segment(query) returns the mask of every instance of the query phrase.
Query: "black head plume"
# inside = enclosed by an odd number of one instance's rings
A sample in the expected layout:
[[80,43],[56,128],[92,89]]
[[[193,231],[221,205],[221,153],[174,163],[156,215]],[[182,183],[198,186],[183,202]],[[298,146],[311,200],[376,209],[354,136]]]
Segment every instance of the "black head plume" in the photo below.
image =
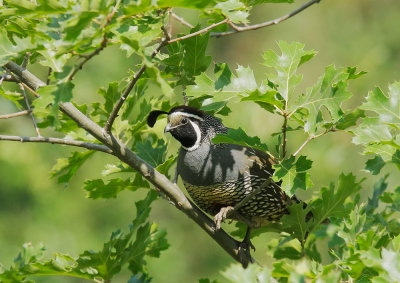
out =
[[169,113],[164,111],[158,110],[153,110],[155,111],[151,111],[147,118],[147,124],[151,127],[153,127],[155,124],[159,115],[166,114],[168,114]]

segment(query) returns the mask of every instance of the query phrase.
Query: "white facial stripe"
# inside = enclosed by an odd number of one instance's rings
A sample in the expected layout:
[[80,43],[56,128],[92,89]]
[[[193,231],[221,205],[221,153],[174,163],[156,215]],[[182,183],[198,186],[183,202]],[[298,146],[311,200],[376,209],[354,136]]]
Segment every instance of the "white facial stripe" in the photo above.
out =
[[181,112],[177,111],[179,112],[174,112],[170,114],[169,113],[170,117],[177,116],[183,116],[196,119],[202,121],[204,121],[202,120],[204,119],[199,116],[194,114],[183,112]]
[[189,120],[189,121],[194,129],[196,133],[196,141],[194,145],[188,148],[183,146],[182,147],[188,151],[192,151],[196,149],[200,146],[201,136],[201,132],[199,126],[195,123]]

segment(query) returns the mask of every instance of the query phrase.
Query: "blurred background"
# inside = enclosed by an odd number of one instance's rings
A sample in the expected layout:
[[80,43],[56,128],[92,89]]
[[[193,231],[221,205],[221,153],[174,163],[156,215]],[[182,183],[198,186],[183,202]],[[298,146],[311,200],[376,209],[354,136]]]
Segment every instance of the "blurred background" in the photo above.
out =
[[[24,242],[45,243],[49,256],[56,252],[67,253],[74,257],[86,249],[99,250],[112,232],[120,228],[125,231],[135,215],[134,202],[143,197],[144,193],[121,192],[116,199],[95,201],[87,199],[82,188],[84,180],[91,178],[100,178],[105,164],[116,162],[113,158],[98,153],[79,170],[68,186],[57,184],[56,179],[51,179],[49,171],[59,157],[68,157],[72,149],[57,145],[8,142],[0,141],[0,262],[6,266],[10,265]],[[386,93],[388,84],[400,78],[400,2],[396,0],[377,1],[371,0],[324,0],[279,25],[219,38],[211,38],[208,53],[215,62],[227,62],[233,70],[239,65],[252,67],[258,81],[264,80],[267,69],[263,65],[262,53],[270,48],[278,51],[276,42],[280,40],[297,41],[305,44],[305,48],[318,51],[317,56],[299,69],[304,77],[298,93],[312,85],[323,72],[326,66],[332,64],[343,67],[354,66],[369,73],[350,83],[353,98],[346,104],[346,108],[353,108],[361,104],[368,91],[379,85]],[[167,229],[170,248],[162,254],[160,259],[149,259],[149,273],[154,278],[153,282],[196,282],[201,278],[220,279],[219,272],[234,261],[196,225],[164,200],[158,200],[153,205],[151,220]],[[377,181],[377,177],[370,176],[362,170],[367,157],[360,155],[362,149],[352,144],[350,134],[338,132],[326,135],[310,143],[302,153],[314,161],[311,174],[316,194],[321,187],[335,181],[340,172],[352,172],[360,178],[366,176],[362,198],[367,199],[372,185]],[[90,102],[95,96],[98,88],[127,75],[127,71],[133,62],[126,59],[124,52],[116,48],[108,48],[88,63],[76,77],[74,95]],[[269,138],[270,134],[279,131],[283,122],[273,115],[267,114],[255,105],[245,102],[236,105],[230,104],[233,111],[224,121],[227,126],[244,128],[248,135],[259,137],[273,147],[275,142]],[[250,19],[253,24],[279,17],[297,8],[307,1],[297,1],[293,4],[262,4],[252,11]],[[28,116],[0,121],[0,134],[31,136],[35,134]],[[262,263],[270,264],[265,247],[273,234],[265,234],[253,240],[257,249],[255,257]],[[293,153],[304,141],[306,137],[300,133],[288,135],[289,153]],[[198,21],[198,14],[193,11],[178,9],[174,11],[195,26]],[[0,115],[15,112],[15,108],[0,97]],[[82,282],[75,279],[57,277],[57,282]],[[393,187],[400,179],[392,174],[388,183]],[[115,282],[127,281],[127,274],[122,274]],[[53,278],[43,278],[37,282],[55,282]],[[386,166],[383,173],[392,171],[391,166]],[[307,199],[311,197],[309,193],[299,196]],[[224,225],[228,230],[234,225]],[[46,72],[38,67],[37,72]]]

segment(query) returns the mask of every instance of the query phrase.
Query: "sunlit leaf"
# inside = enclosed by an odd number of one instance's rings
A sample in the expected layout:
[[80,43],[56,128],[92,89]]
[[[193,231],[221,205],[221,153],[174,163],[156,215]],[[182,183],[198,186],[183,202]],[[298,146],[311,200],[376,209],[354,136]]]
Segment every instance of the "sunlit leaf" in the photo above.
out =
[[258,137],[250,137],[240,128],[236,129],[229,129],[227,134],[225,135],[220,134],[215,137],[212,141],[215,143],[231,143],[256,148],[262,151],[267,152],[268,150],[267,146],[263,143],[262,143]]
[[271,81],[277,86],[277,90],[283,98],[284,100],[288,101],[288,105],[293,99],[293,92],[295,88],[302,80],[302,76],[297,74],[297,70],[299,66],[309,60],[315,55],[315,51],[304,51],[304,45],[296,42],[290,43],[283,41],[279,41],[278,44],[281,51],[280,55],[271,50],[264,53],[265,65],[274,69],[276,73],[271,73],[268,78]]

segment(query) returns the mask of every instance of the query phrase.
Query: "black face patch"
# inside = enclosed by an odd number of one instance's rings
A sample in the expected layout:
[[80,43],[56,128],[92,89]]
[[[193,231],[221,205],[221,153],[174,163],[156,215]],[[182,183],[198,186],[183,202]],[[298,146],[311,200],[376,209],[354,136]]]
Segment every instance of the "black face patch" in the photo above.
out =
[[192,124],[188,121],[190,119],[188,118],[184,118],[187,119],[187,123],[183,123],[178,126],[171,129],[170,132],[176,140],[177,139],[184,147],[189,148],[193,146],[194,146],[197,140],[197,134]]

